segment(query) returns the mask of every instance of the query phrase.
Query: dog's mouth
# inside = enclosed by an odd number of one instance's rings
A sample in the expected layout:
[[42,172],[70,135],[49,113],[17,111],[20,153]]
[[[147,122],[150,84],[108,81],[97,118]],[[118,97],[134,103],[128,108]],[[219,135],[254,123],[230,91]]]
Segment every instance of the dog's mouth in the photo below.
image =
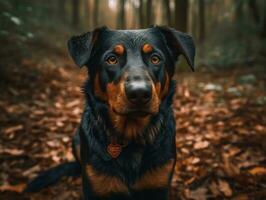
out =
[[127,110],[120,112],[122,111],[117,111],[117,110],[113,108],[113,112],[118,115],[125,116],[131,118],[145,117],[151,115],[155,115],[156,113],[149,111],[151,110],[145,109],[125,109]]

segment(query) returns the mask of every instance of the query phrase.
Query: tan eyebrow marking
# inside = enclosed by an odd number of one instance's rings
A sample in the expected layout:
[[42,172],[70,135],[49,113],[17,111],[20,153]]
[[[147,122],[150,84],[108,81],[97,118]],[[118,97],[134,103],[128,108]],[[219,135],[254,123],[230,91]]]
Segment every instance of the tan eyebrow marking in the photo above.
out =
[[144,53],[149,53],[153,51],[153,47],[149,44],[145,44],[142,49]]
[[124,51],[125,50],[123,45],[121,44],[119,44],[114,47],[114,52],[119,55],[123,55]]

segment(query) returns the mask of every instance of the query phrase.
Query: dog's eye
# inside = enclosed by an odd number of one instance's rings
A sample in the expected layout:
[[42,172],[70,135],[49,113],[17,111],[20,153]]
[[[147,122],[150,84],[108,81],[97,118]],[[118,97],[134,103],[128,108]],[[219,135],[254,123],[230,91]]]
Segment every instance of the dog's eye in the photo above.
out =
[[158,65],[159,64],[161,60],[159,56],[157,55],[153,55],[153,57],[152,55],[150,59],[151,63],[152,63],[156,65]]
[[117,56],[112,56],[114,55],[110,56],[109,56],[106,61],[108,64],[113,65],[117,64],[118,62],[117,58],[115,57]]

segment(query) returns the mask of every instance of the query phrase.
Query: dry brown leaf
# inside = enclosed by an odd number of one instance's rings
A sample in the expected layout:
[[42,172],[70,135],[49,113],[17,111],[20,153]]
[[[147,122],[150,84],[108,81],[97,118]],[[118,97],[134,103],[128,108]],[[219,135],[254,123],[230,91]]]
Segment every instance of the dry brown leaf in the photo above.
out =
[[207,198],[207,189],[205,187],[201,187],[195,190],[191,190],[187,189],[185,191],[185,195],[188,199],[199,200],[206,200]]
[[210,143],[207,141],[198,141],[200,142],[196,142],[193,147],[193,148],[197,150],[207,148],[208,147]]
[[32,113],[34,115],[39,115],[37,116],[41,115],[44,115],[45,113],[45,111],[44,110],[40,110],[36,109],[37,110],[33,110]]
[[222,156],[223,156],[224,164],[223,166],[224,170],[228,176],[234,177],[235,176],[239,174],[240,174],[240,170],[238,166],[232,163],[232,162],[227,154],[223,153]]
[[4,132],[5,134],[9,134],[23,129],[23,125],[20,124],[20,125],[13,126],[5,129]]
[[216,182],[214,181],[212,181],[209,187],[214,197],[218,197],[220,195],[220,191],[218,186]]
[[247,195],[243,194],[239,195],[232,199],[235,200],[250,200],[250,199]]
[[80,105],[80,103],[81,103],[79,99],[77,99],[75,100],[70,102],[66,104],[66,108],[72,108],[76,106]]
[[0,185],[0,190],[1,192],[6,191],[8,191],[20,193],[25,189],[26,185],[26,184],[10,185],[6,184],[1,186]]
[[35,172],[39,172],[41,169],[40,165],[36,165],[27,170],[22,172],[22,175],[26,177],[31,176],[33,176],[37,173]]
[[256,167],[254,168],[249,170],[248,172],[253,175],[266,175],[266,168],[264,167]]
[[232,196],[233,192],[230,186],[226,181],[222,180],[218,180],[218,183],[219,189],[226,197],[230,197]]
[[186,181],[185,180],[185,185],[189,185],[196,180],[196,176],[193,176],[193,177],[189,179]]
[[14,156],[18,156],[23,154],[26,152],[24,150],[18,149],[10,149],[4,148],[6,149],[0,149],[0,154],[6,153]]

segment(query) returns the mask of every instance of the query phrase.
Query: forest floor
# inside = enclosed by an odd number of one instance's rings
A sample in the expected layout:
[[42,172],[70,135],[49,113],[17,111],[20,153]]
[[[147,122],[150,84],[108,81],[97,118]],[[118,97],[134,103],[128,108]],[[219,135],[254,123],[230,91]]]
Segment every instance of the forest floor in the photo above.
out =
[[[194,200],[216,199],[253,200],[266,199],[266,71],[265,66],[256,66],[252,67],[237,67],[233,69],[191,73],[183,72],[178,73],[176,78],[178,82],[173,106],[177,124],[176,132],[177,156],[177,163],[172,185],[171,199]],[[52,199],[59,200],[72,200],[81,198],[81,178],[65,178],[53,187],[47,188],[36,194],[22,194],[18,192],[24,184],[42,171],[63,162],[74,160],[71,151],[71,138],[80,121],[84,100],[80,87],[86,78],[86,70],[76,68],[72,62],[64,56],[55,55],[36,59],[23,59],[14,64],[9,64],[8,69],[1,71],[0,92],[0,199],[7,200],[17,199],[42,200]]]

